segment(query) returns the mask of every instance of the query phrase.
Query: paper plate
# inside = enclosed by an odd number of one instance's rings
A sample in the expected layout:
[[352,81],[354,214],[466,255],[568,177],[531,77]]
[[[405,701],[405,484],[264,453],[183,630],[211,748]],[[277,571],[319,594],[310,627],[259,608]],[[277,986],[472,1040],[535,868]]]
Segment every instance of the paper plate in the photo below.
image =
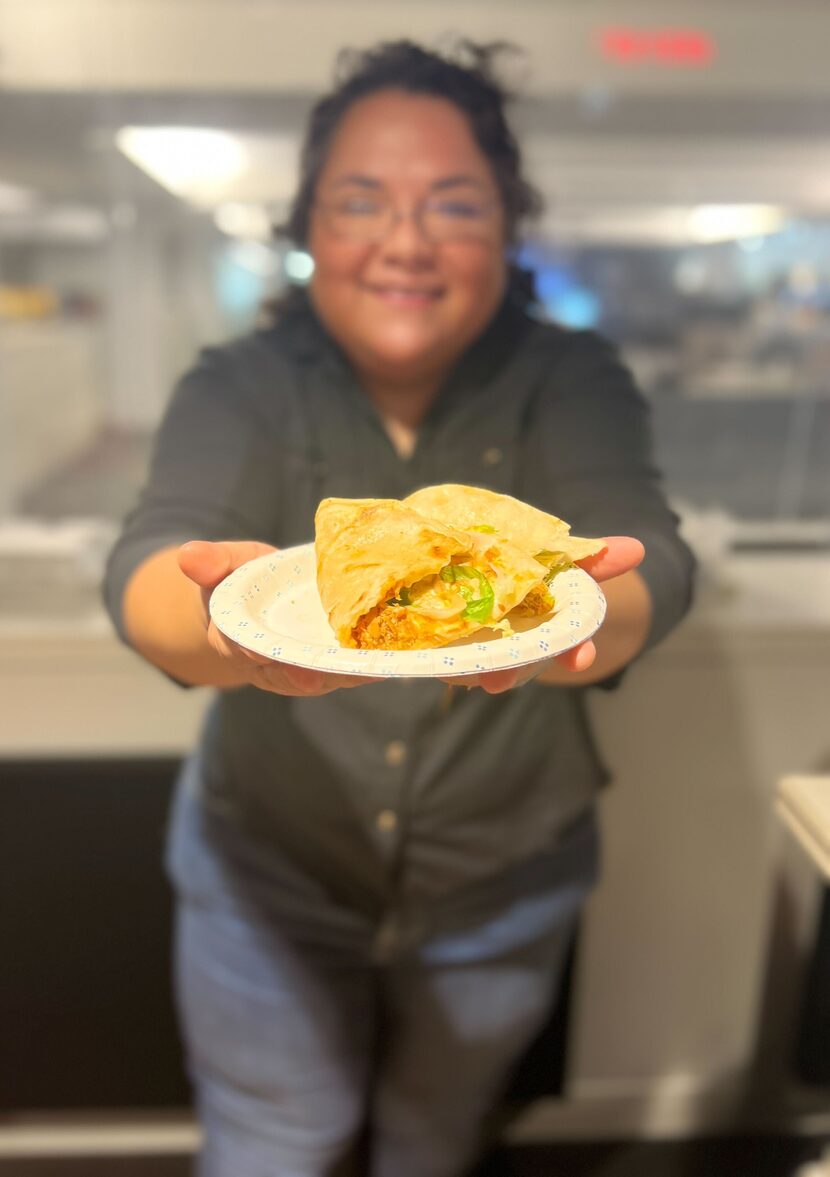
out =
[[578,567],[558,574],[551,583],[556,609],[543,617],[510,619],[516,632],[507,638],[485,629],[447,647],[409,651],[361,650],[340,647],[330,627],[318,595],[313,543],[262,556],[241,566],[216,587],[210,600],[210,614],[218,629],[238,644],[265,657],[294,665],[337,673],[383,677],[448,677],[521,666],[552,657],[589,638],[602,625],[606,601],[598,584]]

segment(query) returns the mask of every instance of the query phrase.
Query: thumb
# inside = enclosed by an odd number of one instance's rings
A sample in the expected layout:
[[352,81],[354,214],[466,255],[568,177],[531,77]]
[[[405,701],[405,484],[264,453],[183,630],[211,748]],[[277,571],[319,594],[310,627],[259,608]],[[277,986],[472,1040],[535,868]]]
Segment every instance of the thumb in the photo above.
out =
[[636,538],[628,536],[605,537],[605,548],[598,554],[578,561],[578,566],[584,569],[596,580],[601,582],[611,579],[635,568],[642,562],[645,554],[644,544]]
[[203,589],[212,590],[229,574],[244,563],[276,550],[270,545],[254,541],[222,542],[217,543],[195,540],[181,546],[177,554],[179,566],[183,574]]

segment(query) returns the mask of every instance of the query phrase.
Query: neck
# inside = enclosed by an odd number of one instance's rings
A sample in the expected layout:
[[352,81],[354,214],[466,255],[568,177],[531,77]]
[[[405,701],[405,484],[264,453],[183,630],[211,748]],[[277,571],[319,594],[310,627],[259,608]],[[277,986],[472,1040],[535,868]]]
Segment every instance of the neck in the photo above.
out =
[[420,425],[438,395],[442,381],[441,377],[393,383],[365,373],[361,373],[361,384],[383,418],[397,423],[406,428],[415,429]]
[[441,379],[411,381],[405,385],[397,382],[393,384],[364,373],[360,376],[362,385],[376,409],[385,430],[399,456],[409,459],[415,448],[418,428],[425,417],[439,392]]

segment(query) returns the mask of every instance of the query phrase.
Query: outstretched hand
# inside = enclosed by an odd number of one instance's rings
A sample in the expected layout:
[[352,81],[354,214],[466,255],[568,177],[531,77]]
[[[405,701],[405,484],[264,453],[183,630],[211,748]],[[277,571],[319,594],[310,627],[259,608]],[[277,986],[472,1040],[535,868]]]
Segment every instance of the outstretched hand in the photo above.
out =
[[278,662],[246,649],[226,636],[215,626],[210,617],[209,604],[212,592],[225,577],[247,562],[277,550],[272,546],[254,541],[236,541],[222,542],[190,541],[179,548],[177,555],[180,571],[200,588],[202,615],[209,644],[239,680],[238,685],[253,685],[270,692],[288,696],[315,696],[327,694],[337,689],[362,685],[378,680],[366,677],[332,674]]
[[[478,686],[490,693],[500,693],[518,687],[544,673],[552,660],[568,671],[581,672],[588,670],[594,663],[596,656],[596,648],[593,640],[589,639],[550,660],[535,662],[529,666],[487,672],[472,676],[460,676],[444,679],[448,684],[469,687]],[[604,538],[606,546],[602,552],[579,561],[577,565],[590,574],[598,582],[608,581],[636,568],[641,562],[645,553],[643,543],[631,536],[613,536]]]
[[[579,561],[578,566],[588,573],[598,582],[608,581],[636,568],[641,563],[645,553],[644,545],[634,537],[624,536],[605,537],[606,548],[602,552]],[[557,661],[568,669],[578,671],[587,670],[593,663],[596,656],[596,649],[593,640],[588,640],[557,656]]]

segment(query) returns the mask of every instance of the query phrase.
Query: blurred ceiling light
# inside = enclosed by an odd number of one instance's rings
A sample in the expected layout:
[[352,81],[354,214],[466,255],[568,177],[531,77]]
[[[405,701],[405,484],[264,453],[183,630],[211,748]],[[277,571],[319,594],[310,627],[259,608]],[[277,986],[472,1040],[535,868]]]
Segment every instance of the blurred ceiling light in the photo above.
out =
[[36,208],[6,215],[0,218],[0,239],[16,241],[60,241],[96,243],[108,238],[110,226],[107,218],[101,210],[93,207],[67,204]]
[[285,256],[283,265],[286,276],[293,282],[302,284],[310,279],[314,271],[315,266],[314,261],[310,254],[302,250],[289,250]]
[[156,127],[125,126],[118,131],[115,138],[119,150],[137,166],[174,195],[198,203],[212,203],[215,193],[244,170],[247,160],[245,148],[239,138],[227,132],[208,128],[164,126]]
[[787,220],[785,210],[778,206],[759,204],[731,205],[712,204],[698,206],[688,214],[688,234],[694,241],[703,244],[735,240],[748,237],[757,238],[777,232]]
[[65,239],[93,242],[106,238],[109,233],[109,224],[106,216],[100,209],[82,206],[65,205],[56,207],[44,215],[43,221],[47,232]]
[[214,223],[218,229],[229,236],[255,241],[266,242],[270,240],[273,234],[272,220],[264,206],[231,202],[227,202],[219,206],[214,213]]
[[0,181],[0,214],[21,212],[31,209],[37,200],[36,194],[29,189]]
[[705,289],[707,280],[707,264],[704,256],[688,254],[678,261],[673,272],[673,279],[676,287],[684,294],[690,296],[698,295]]

